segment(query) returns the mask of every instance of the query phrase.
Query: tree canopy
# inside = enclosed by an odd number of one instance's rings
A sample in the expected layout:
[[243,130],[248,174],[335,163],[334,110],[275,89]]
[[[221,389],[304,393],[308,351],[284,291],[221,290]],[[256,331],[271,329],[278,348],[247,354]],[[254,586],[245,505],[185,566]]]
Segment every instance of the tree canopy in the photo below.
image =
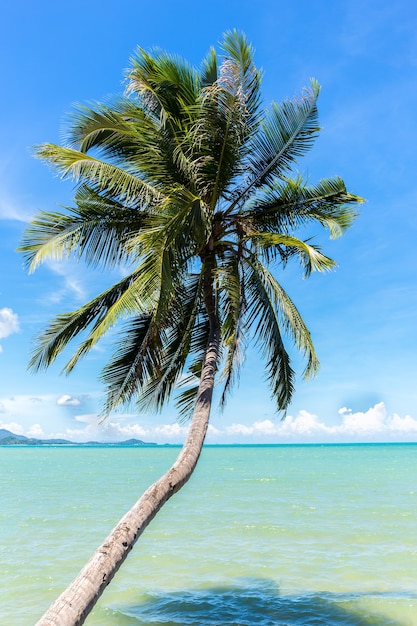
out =
[[317,100],[320,89],[315,79],[299,98],[265,107],[261,100],[261,74],[254,64],[254,50],[243,34],[235,31],[225,33],[218,54],[213,47],[198,68],[166,51],[137,49],[126,76],[126,93],[108,102],[77,107],[68,126],[65,145],[44,144],[36,148],[36,155],[77,185],[73,205],[60,212],[41,212],[26,230],[21,248],[30,272],[48,258],[60,260],[72,256],[103,269],[126,265],[130,272],[118,282],[76,310],[59,314],[39,337],[29,365],[36,370],[49,366],[73,338],[80,336],[80,344],[63,369],[68,373],[118,321],[123,325],[113,354],[101,373],[106,389],[105,414],[131,399],[159,410],[176,389],[179,412],[188,416],[192,410],[211,325],[218,324],[220,335],[218,370],[223,404],[240,368],[247,337],[254,337],[263,352],[269,385],[278,410],[287,408],[294,390],[294,373],[286,344],[291,340],[306,357],[305,377],[316,373],[318,362],[309,331],[294,303],[278,281],[275,272],[293,258],[298,260],[305,274],[331,269],[335,263],[313,243],[296,235],[302,227],[314,222],[329,230],[331,238],[341,235],[354,219],[359,198],[348,192],[341,178],[323,179],[312,186],[297,173],[297,161],[311,148],[319,130]]

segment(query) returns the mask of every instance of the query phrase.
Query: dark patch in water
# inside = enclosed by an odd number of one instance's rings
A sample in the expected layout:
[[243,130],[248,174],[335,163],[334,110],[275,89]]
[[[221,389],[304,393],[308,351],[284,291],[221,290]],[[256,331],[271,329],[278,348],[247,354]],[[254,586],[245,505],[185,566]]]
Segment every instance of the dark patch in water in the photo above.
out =
[[[346,605],[355,602],[362,594],[309,594],[294,596],[280,596],[279,589],[274,582],[267,580],[246,580],[243,584],[220,588],[201,589],[165,594],[149,594],[146,600],[139,604],[122,607],[117,610],[101,609],[106,615],[106,626],[302,626],[401,626],[400,622],[375,614],[361,615],[356,609],[349,610]],[[382,594],[363,594],[367,596]]]

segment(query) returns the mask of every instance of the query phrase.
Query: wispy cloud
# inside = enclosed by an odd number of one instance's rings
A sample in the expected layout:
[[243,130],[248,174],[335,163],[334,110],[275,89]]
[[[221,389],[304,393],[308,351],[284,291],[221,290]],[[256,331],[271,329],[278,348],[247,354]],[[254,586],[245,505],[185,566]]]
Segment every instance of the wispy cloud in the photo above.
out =
[[16,200],[12,199],[11,195],[4,191],[4,185],[0,195],[0,220],[13,220],[21,222],[28,222],[33,216],[35,212],[27,208],[22,207]]
[[[81,405],[88,396],[86,395],[81,398],[77,398],[68,394],[48,394],[32,395],[27,394],[23,395],[13,395],[0,397],[0,414],[3,418],[4,423],[13,423],[19,425],[19,434],[26,434],[25,430],[29,428],[35,423],[41,424],[43,428],[47,431],[47,423],[53,423],[53,418],[57,418],[61,415],[67,415],[72,412],[71,408]],[[5,425],[1,427],[17,432]]]
[[80,266],[67,259],[64,263],[53,260],[46,260],[45,265],[49,270],[62,279],[61,284],[61,288],[52,290],[47,297],[50,303],[58,303],[67,298],[69,293],[79,302],[86,299],[86,291],[82,283]]

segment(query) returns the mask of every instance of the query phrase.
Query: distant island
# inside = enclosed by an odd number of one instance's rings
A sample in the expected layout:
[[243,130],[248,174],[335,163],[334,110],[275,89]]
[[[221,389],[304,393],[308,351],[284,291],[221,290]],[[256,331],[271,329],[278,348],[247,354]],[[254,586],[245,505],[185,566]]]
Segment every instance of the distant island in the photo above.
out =
[[151,442],[146,442],[136,439],[131,439],[119,442],[101,442],[91,441],[81,443],[63,439],[41,439],[31,438],[13,433],[5,429],[0,429],[0,446],[11,446],[15,445],[40,446],[54,445],[73,446],[142,446],[155,446],[158,444]]

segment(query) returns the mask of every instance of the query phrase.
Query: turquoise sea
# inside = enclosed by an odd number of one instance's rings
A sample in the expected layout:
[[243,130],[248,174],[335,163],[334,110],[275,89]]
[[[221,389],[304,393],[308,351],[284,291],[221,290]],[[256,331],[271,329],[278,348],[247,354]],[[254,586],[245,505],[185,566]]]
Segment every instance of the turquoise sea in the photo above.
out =
[[[144,534],[86,622],[89,626],[286,625],[412,626],[417,624],[417,445],[287,446],[205,446],[198,468],[188,485],[168,502]],[[0,623],[9,626],[32,626],[51,602],[72,579],[122,515],[149,484],[167,469],[178,453],[178,448],[161,446],[137,448],[79,447],[0,447]]]

